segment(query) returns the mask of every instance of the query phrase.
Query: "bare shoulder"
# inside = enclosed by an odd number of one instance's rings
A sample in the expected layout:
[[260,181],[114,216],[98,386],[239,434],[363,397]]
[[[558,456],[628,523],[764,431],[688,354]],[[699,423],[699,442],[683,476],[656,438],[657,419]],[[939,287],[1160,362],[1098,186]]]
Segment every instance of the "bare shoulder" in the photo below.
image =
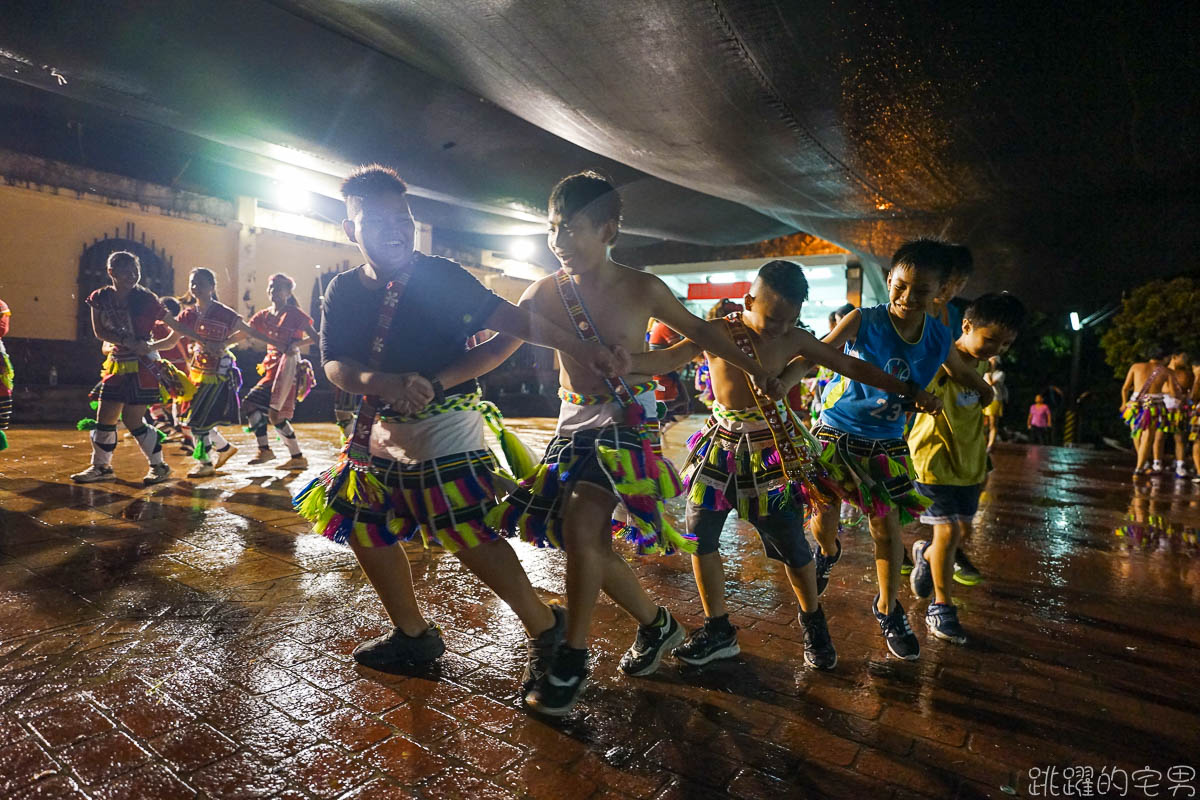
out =
[[642,291],[660,288],[666,289],[666,285],[659,276],[647,271],[633,268],[613,262],[616,269],[615,276],[617,281],[623,285]]
[[544,303],[546,298],[550,292],[555,292],[554,282],[555,280],[554,274],[550,274],[535,281],[527,287],[522,294],[519,303],[528,306],[532,306],[536,309]]

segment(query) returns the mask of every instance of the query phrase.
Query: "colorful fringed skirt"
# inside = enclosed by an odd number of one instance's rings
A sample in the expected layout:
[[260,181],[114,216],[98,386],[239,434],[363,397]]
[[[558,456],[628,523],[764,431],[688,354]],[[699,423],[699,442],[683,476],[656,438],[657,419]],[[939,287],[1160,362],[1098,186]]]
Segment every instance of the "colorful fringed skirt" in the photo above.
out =
[[497,506],[497,490],[510,485],[501,478],[498,462],[490,450],[482,449],[414,463],[405,463],[377,457],[370,458],[370,474],[376,491],[365,491],[361,502],[351,502],[340,494],[329,500],[318,478],[295,497],[294,505],[301,516],[313,523],[315,530],[336,543],[354,542],[363,547],[383,547],[421,537],[426,546],[439,546],[452,553],[500,538],[499,534],[485,522],[485,517]]
[[261,378],[242,400],[243,405],[260,408],[264,411],[271,409],[277,411],[283,419],[291,419],[295,412],[296,404],[304,400],[316,383],[313,367],[308,360],[295,355],[283,355],[272,348],[257,368]]
[[870,517],[885,517],[894,509],[898,512],[901,525],[915,521],[932,502],[917,491],[914,483],[915,477],[907,444],[903,439],[877,440],[858,436],[821,423],[812,430],[812,434],[824,447],[823,456],[840,468],[838,478],[846,501]]
[[102,365],[101,378],[89,394],[91,400],[123,403],[129,405],[151,405],[177,399],[188,399],[196,389],[192,381],[169,362],[161,359],[153,361],[133,355],[116,355],[110,354]]
[[192,365],[191,379],[197,388],[191,400],[185,404],[182,413],[182,421],[184,425],[197,430],[207,430],[221,424],[237,424],[240,419],[240,405],[239,394],[242,383],[241,373],[231,352],[226,352],[217,359]]
[[1189,440],[1192,442],[1200,442],[1200,403],[1193,404],[1189,403]]
[[12,411],[12,399],[14,384],[14,372],[11,360],[0,343],[0,450],[7,449],[7,438],[3,432],[8,429],[11,423]]
[[789,417],[786,422],[787,431],[804,461],[802,480],[789,482],[773,437],[757,409],[729,412],[718,404],[713,407],[717,415],[739,414],[746,419],[723,422],[714,416],[688,440],[689,453],[681,471],[689,506],[714,511],[736,509],[740,518],[753,523],[766,516],[784,510],[795,510],[803,515],[815,506],[826,505],[841,495],[841,487],[832,475],[838,470],[830,460],[822,458],[820,445],[800,426]]
[[1167,421],[1167,410],[1162,395],[1149,395],[1133,398],[1126,403],[1122,410],[1122,417],[1134,437],[1149,429],[1162,430]]
[[679,550],[694,552],[695,539],[675,529],[665,515],[664,500],[680,496],[682,488],[678,473],[669,460],[655,454],[650,437],[641,428],[611,424],[603,427],[581,430],[570,436],[556,436],[549,444],[541,463],[488,516],[489,524],[539,547],[563,548],[563,516],[564,504],[574,484],[581,482],[594,484],[611,491],[624,512],[625,519],[613,519],[613,537],[633,542],[639,554],[668,554]]

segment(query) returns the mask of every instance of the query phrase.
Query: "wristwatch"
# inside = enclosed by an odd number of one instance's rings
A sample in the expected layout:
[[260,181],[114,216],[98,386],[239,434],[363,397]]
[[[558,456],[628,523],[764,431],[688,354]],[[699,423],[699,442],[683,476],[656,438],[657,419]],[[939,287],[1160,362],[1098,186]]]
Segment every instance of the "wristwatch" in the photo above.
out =
[[444,388],[440,380],[434,375],[419,373],[423,377],[430,383],[434,391],[434,402],[441,402],[445,400],[445,393]]

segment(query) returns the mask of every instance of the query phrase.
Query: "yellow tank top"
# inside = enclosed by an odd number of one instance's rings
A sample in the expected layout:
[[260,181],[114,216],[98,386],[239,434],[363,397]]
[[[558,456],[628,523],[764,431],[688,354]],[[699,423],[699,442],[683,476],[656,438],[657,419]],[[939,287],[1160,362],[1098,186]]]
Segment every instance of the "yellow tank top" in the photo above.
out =
[[[964,387],[941,370],[926,389],[942,400],[943,409],[940,415],[917,414],[908,438],[917,480],[922,483],[939,485],[968,486],[984,483],[987,471],[986,436],[979,396],[974,390]],[[976,366],[980,376],[987,371],[987,363],[982,361]]]

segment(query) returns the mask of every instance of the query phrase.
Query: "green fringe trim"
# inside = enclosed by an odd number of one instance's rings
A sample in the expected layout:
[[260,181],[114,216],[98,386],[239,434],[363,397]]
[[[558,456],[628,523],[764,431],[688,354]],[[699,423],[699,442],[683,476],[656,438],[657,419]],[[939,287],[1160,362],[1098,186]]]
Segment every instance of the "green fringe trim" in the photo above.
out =
[[159,443],[165,443],[168,437],[166,433],[163,430],[155,428],[158,437]]
[[0,451],[6,450],[9,445],[6,433],[2,430],[0,430]]
[[195,460],[203,462],[208,460],[208,449],[205,444],[203,439],[196,437],[192,456]]
[[75,424],[78,431],[90,431],[95,429],[99,422],[93,418],[82,418]]
[[99,400],[91,400],[89,404],[92,410],[98,410],[99,404]]

